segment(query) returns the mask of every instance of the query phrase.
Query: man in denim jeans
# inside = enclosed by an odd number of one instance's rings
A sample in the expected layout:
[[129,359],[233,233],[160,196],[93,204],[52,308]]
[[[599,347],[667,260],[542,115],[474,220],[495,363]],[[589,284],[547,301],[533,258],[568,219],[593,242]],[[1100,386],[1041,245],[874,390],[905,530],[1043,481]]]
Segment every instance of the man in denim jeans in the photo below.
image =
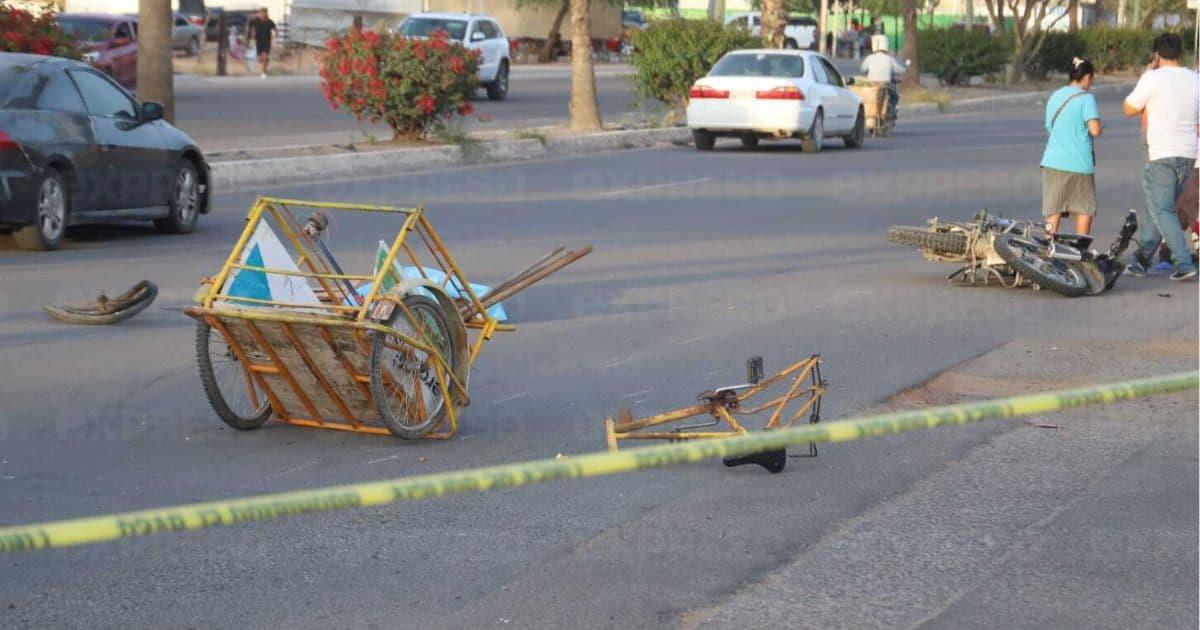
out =
[[1197,271],[1174,208],[1200,152],[1198,137],[1200,133],[1200,79],[1194,71],[1181,67],[1182,41],[1178,34],[1168,33],[1159,36],[1154,43],[1154,59],[1123,104],[1124,114],[1132,117],[1146,115],[1146,137],[1150,159],[1143,171],[1142,182],[1148,208],[1140,223],[1139,246],[1126,270],[1132,276],[1145,276],[1153,253],[1164,240],[1171,253],[1175,270],[1170,279],[1185,280],[1197,277]]

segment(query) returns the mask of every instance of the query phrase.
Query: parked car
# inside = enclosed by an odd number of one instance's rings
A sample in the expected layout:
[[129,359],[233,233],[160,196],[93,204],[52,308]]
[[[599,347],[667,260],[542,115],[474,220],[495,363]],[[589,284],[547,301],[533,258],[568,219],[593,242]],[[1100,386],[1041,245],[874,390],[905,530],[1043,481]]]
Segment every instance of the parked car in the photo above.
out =
[[482,61],[479,70],[479,79],[491,100],[504,100],[508,93],[511,62],[509,41],[494,18],[482,15],[446,13],[418,13],[405,18],[394,31],[398,34],[407,37],[424,38],[439,30],[446,32],[451,40],[457,41],[467,48],[480,51]]
[[192,23],[185,14],[175,13],[173,17],[174,21],[171,36],[171,45],[174,50],[182,50],[189,56],[195,56],[199,54],[205,37],[205,27]]
[[622,10],[622,30],[637,29],[645,29],[648,25],[643,13],[639,10]]
[[207,212],[209,199],[209,168],[201,151],[190,137],[162,119],[163,106],[152,102],[140,103],[108,76],[87,64],[60,58],[0,52],[0,227],[12,231],[18,246],[27,249],[53,249],[58,246],[67,226],[121,220],[151,220],[161,232],[186,233],[195,229],[199,215]]
[[848,148],[861,147],[864,136],[864,114],[861,99],[845,86],[853,83],[853,78],[843,79],[830,61],[820,54],[806,51],[765,50],[742,50],[728,53],[717,62],[709,73],[692,85],[687,112],[687,122],[698,150],[712,150],[716,137],[739,137],[745,147],[756,147],[760,139],[801,138],[805,152],[820,152],[827,137],[842,137]]
[[58,15],[58,23],[65,33],[75,38],[84,53],[84,60],[112,77],[123,86],[133,88],[136,84],[137,47],[136,34],[136,19],[129,16],[98,14],[66,13]]
[[[790,49],[798,49],[817,50],[819,43],[819,36],[818,23],[814,18],[806,16],[795,16],[789,18],[785,31],[785,40],[784,47]],[[761,32],[761,12],[752,12],[732,16],[726,20],[726,25],[733,25],[747,29],[753,36],[759,36]]]
[[221,7],[212,7],[209,11],[205,28],[205,38],[209,41],[216,41],[219,37],[219,19],[223,13],[226,17],[227,29],[232,30],[236,28],[238,33],[244,36],[247,32],[247,25],[257,12],[252,10],[225,10]]

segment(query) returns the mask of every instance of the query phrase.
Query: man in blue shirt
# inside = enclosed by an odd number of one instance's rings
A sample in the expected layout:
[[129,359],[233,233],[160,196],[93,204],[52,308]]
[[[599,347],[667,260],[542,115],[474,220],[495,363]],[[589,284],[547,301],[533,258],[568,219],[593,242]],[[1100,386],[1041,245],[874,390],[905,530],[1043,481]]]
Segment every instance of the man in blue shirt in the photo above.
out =
[[1094,75],[1094,66],[1089,60],[1075,57],[1068,72],[1071,83],[1053,93],[1047,102],[1044,123],[1049,135],[1041,163],[1043,171],[1043,212],[1049,233],[1057,233],[1061,217],[1073,214],[1076,218],[1076,233],[1089,235],[1096,208],[1094,173],[1095,169],[1093,138],[1101,135],[1102,127],[1096,101],[1090,91]]

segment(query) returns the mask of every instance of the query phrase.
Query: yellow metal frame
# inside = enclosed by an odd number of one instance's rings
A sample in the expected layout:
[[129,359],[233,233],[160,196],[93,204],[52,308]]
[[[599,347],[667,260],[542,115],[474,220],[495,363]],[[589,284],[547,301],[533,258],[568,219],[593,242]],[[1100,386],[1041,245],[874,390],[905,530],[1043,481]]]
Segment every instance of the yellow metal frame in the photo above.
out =
[[[820,356],[815,354],[760,382],[718,389],[700,394],[698,404],[663,413],[635,419],[629,409],[619,409],[617,418],[605,417],[605,432],[608,451],[616,451],[620,442],[627,440],[660,440],[677,441],[703,439],[719,439],[748,434],[750,431],[738,417],[748,417],[769,413],[762,430],[769,430],[790,427],[806,417],[809,423],[819,422],[820,402],[827,386],[820,373]],[[769,391],[777,392],[768,401],[750,405],[751,400]],[[712,419],[703,423],[681,424],[685,421],[707,415]],[[725,425],[725,430],[700,431],[696,429]],[[802,401],[794,411],[787,408],[796,400]],[[670,430],[663,427],[671,424],[678,425]]]
[[[205,321],[224,338],[245,368],[247,385],[257,384],[267,398],[278,421],[293,425],[374,434],[391,434],[386,427],[365,422],[372,419],[357,417],[306,348],[305,343],[294,334],[294,325],[317,326],[322,337],[360,393],[372,401],[368,375],[361,373],[344,357],[329,331],[336,328],[347,329],[362,352],[369,354],[371,342],[368,333],[386,334],[396,343],[417,349],[433,357],[436,380],[447,409],[442,421],[425,439],[449,439],[457,432],[458,407],[469,404],[465,379],[457,376],[440,353],[424,338],[416,340],[370,318],[377,301],[388,301],[400,306],[411,322],[412,316],[395,296],[381,294],[380,288],[399,257],[416,267],[428,285],[435,285],[424,269],[438,267],[445,277],[439,284],[443,292],[453,282],[459,313],[445,313],[450,318],[469,312],[464,328],[476,331],[473,340],[467,338],[466,371],[473,366],[486,342],[498,331],[512,331],[516,328],[498,323],[489,313],[430,223],[422,207],[413,208],[258,197],[248,213],[246,225],[217,275],[207,281],[198,298],[199,305],[185,310],[189,316]],[[302,228],[295,211],[386,214],[399,217],[400,226],[377,273],[344,273]],[[305,279],[322,301],[318,304],[294,304],[222,294],[222,289],[234,270],[248,270]],[[293,374],[264,338],[255,322],[267,322],[281,330],[314,379],[349,422],[322,419]],[[238,263],[260,222],[271,221],[289,245],[299,271],[246,265]],[[223,324],[222,319],[241,320],[270,360],[266,365],[249,361],[245,350]],[[285,380],[311,418],[290,414],[263,374],[277,375]],[[345,282],[370,281],[373,285],[361,304],[347,289]],[[412,234],[417,234],[415,246],[407,241]],[[413,330],[423,330],[414,321]]]

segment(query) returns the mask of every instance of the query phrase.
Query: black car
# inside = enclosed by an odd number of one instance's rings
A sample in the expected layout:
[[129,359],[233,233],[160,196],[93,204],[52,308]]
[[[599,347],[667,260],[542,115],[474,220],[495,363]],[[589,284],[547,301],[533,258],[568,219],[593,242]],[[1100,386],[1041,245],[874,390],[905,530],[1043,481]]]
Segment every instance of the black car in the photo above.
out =
[[199,215],[208,212],[209,169],[201,151],[190,137],[162,119],[164,107],[157,103],[140,103],[110,78],[86,64],[60,58],[0,52],[0,228],[12,231],[18,246],[25,249],[56,249],[67,226],[121,220],[152,220],[159,232],[186,233],[195,229]]

